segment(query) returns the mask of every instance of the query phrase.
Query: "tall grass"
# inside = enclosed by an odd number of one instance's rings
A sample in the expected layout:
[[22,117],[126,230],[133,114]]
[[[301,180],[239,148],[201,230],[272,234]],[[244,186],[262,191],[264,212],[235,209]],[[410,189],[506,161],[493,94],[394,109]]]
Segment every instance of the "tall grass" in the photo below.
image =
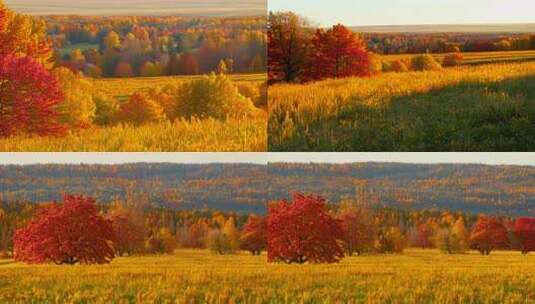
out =
[[267,264],[265,255],[255,256],[244,253],[238,255],[218,256],[205,251],[180,250],[173,255],[117,258],[109,265],[87,266],[59,266],[51,265],[31,266],[15,263],[9,260],[0,260],[0,302],[17,303],[348,303],[528,303],[535,301],[535,254],[523,256],[516,252],[494,252],[489,257],[474,253],[459,255],[445,255],[436,250],[413,250],[400,255],[382,255],[345,258],[341,263],[328,265],[301,265]]
[[290,84],[271,86],[269,93],[269,119],[268,130],[270,151],[531,151],[535,149],[535,62],[528,62],[453,68],[436,71],[398,73],[389,73],[367,79],[357,78],[325,81],[301,85]]
[[266,119],[254,119],[218,121],[214,119],[196,120],[188,121],[184,120],[172,122],[165,122],[140,126],[119,125],[110,127],[94,127],[80,131],[76,130],[63,137],[18,136],[4,139],[0,139],[0,151],[13,152],[25,151],[38,152],[64,152],[92,151],[143,152],[171,152],[175,151],[190,152],[219,151],[223,152],[258,151],[266,151],[267,147],[266,124]]

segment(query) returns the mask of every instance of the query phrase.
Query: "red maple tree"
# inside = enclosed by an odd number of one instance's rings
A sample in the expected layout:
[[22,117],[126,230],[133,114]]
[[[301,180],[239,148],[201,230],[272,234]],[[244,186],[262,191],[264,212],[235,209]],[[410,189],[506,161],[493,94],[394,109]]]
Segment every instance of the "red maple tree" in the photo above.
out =
[[526,254],[531,251],[535,251],[535,218],[518,218],[515,223],[514,230],[515,234],[518,239],[519,244],[522,254]]
[[508,242],[507,229],[497,218],[482,215],[478,219],[473,228],[470,237],[471,247],[476,250],[480,251],[484,255],[489,255],[491,251],[497,248],[507,246]]
[[345,256],[342,244],[343,233],[340,220],[334,218],[328,213],[324,199],[320,197],[295,194],[292,202],[283,201],[273,204],[269,207],[268,224],[268,262],[303,263],[330,263],[337,262]]
[[266,249],[267,243],[267,220],[265,217],[255,216],[250,216],[248,220],[244,226],[241,237],[240,237],[242,249],[249,251],[254,255],[260,255],[261,252]]
[[18,57],[12,54],[0,57],[0,137],[5,137],[19,133],[34,133],[40,135],[45,135],[58,134],[63,132],[63,128],[58,121],[58,114],[55,109],[56,105],[62,102],[63,96],[57,79],[53,76],[40,64],[29,57]]
[[114,249],[113,244],[116,239],[111,221],[104,219],[98,212],[94,199],[81,196],[73,196],[65,195],[63,204],[52,204],[41,208],[36,217],[23,228],[16,231],[14,237],[14,258],[19,261],[30,263],[43,263],[68,264],[72,265],[77,263],[88,264],[100,264],[109,263],[114,257]]
[[326,31],[322,29],[318,29],[312,39],[312,45],[311,56],[305,75],[306,80],[319,80],[329,78],[339,78],[355,76],[361,77],[370,75],[369,62],[369,56],[364,42],[358,35],[339,23]]

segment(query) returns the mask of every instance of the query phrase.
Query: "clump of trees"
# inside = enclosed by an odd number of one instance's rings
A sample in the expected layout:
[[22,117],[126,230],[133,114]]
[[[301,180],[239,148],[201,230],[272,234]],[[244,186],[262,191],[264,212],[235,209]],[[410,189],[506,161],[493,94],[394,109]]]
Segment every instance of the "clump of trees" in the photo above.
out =
[[371,74],[369,54],[362,38],[339,23],[328,30],[317,29],[314,33],[306,20],[291,12],[282,12],[280,13],[270,13],[268,23],[268,52],[269,56],[268,67],[269,82],[299,82],[319,80],[327,78],[337,78],[355,76],[367,76]]
[[[194,75],[218,71],[220,62],[224,62],[226,69],[229,73],[260,73],[266,71],[266,37],[264,16],[231,18],[203,17],[194,19],[173,16],[145,17],[88,17],[78,16],[74,18],[62,16],[46,16],[46,29],[56,50],[55,61],[57,65],[66,67],[92,77],[123,77],[140,76],[149,77],[167,75]],[[66,53],[66,48],[73,49]]]

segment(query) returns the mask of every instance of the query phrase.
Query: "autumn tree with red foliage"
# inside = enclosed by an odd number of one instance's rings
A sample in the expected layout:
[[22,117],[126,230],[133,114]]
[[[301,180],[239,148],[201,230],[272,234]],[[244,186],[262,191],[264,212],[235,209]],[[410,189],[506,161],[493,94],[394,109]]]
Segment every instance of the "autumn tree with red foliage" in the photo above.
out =
[[492,250],[501,247],[505,247],[508,243],[508,234],[507,229],[497,218],[482,215],[478,219],[473,228],[470,236],[471,248],[480,251],[484,255],[489,255]]
[[29,222],[25,227],[16,231],[14,237],[14,258],[19,261],[30,263],[49,263],[74,265],[78,263],[87,264],[101,264],[108,263],[115,257],[113,243],[117,240],[110,220],[104,219],[98,212],[94,199],[87,197],[65,195],[63,204],[52,204],[42,208],[34,219]]
[[305,80],[319,80],[329,78],[339,78],[357,76],[361,77],[370,75],[370,58],[364,41],[357,35],[341,24],[339,24],[326,31],[322,29],[318,29],[312,39],[312,44],[311,57],[305,72]]
[[5,137],[20,133],[32,133],[40,135],[60,134],[64,130],[58,121],[59,115],[56,110],[56,106],[62,102],[63,96],[57,79],[53,76],[40,64],[29,57],[20,57],[10,54],[11,55],[0,56],[0,137]]
[[242,249],[249,251],[254,255],[260,255],[262,251],[266,249],[267,243],[267,220],[265,217],[255,216],[250,216],[247,221],[243,228],[240,239]]
[[535,218],[518,218],[515,223],[514,228],[514,232],[518,240],[520,248],[522,254],[526,254],[531,251],[535,251]]
[[343,233],[341,222],[329,214],[324,199],[320,197],[295,194],[292,202],[283,201],[273,204],[269,207],[268,224],[268,262],[299,263],[332,263],[340,261],[344,255],[344,250],[342,245]]

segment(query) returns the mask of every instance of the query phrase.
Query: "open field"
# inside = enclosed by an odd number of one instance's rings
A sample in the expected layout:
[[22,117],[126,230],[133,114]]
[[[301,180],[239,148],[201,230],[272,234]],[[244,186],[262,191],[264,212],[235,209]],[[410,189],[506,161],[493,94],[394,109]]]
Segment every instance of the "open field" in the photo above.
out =
[[[108,95],[123,98],[129,96],[135,92],[140,90],[149,89],[156,86],[163,86],[172,82],[197,79],[200,79],[204,75],[198,75],[194,76],[172,76],[150,77],[113,78],[93,79],[94,85]],[[237,82],[256,82],[258,83],[267,81],[267,75],[265,74],[237,74],[229,75],[232,81]]]
[[[535,50],[527,50],[525,51],[508,51],[486,52],[468,52],[462,53],[464,58],[461,64],[464,65],[475,65],[480,64],[513,62],[520,61],[528,61],[535,60]],[[413,54],[396,54],[392,55],[380,55],[381,60],[388,62],[391,62],[396,60],[410,58],[416,55]],[[447,54],[431,54],[438,62],[442,62],[444,58]]]
[[355,26],[350,28],[356,32],[375,33],[443,33],[524,33],[531,33],[535,31],[535,23],[506,23],[502,24],[498,23],[492,24],[433,24],[411,25],[396,25],[362,26]]
[[205,251],[179,250],[174,255],[116,258],[111,265],[87,266],[56,266],[49,265],[29,266],[8,260],[0,260],[0,302],[23,303],[29,302],[38,303],[214,303],[401,303],[526,303],[535,301],[535,253],[524,256],[517,252],[494,252],[489,256],[482,256],[473,252],[461,255],[444,255],[435,250],[421,250],[411,249],[400,255],[382,255],[345,258],[341,263],[328,265],[301,265],[267,264],[265,255],[257,257],[244,253],[239,255],[217,256]]
[[329,80],[303,85],[290,84],[271,86],[269,96],[269,119],[268,130],[270,151],[532,151],[535,147],[535,62],[496,64],[460,67],[436,71],[399,73],[387,73],[376,77]]

